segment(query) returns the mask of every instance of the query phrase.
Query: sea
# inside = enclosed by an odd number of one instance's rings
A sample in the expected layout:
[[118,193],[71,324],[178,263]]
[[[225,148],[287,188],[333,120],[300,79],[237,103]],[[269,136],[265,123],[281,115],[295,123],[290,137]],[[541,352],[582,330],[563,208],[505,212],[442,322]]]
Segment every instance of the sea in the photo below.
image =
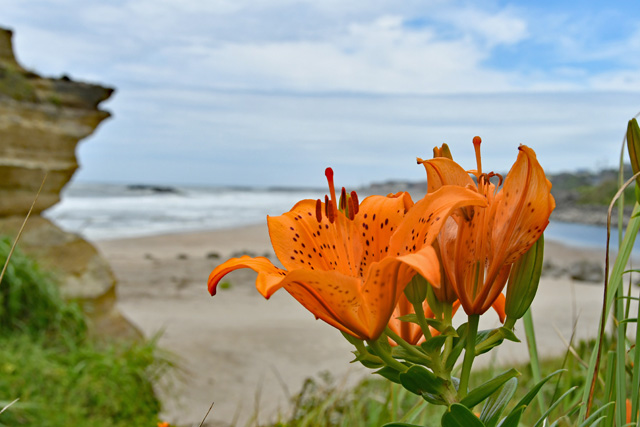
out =
[[[61,202],[46,211],[44,215],[65,230],[77,233],[92,241],[228,228],[256,224],[266,224],[267,215],[276,216],[286,212],[299,200],[324,198],[325,189],[222,187],[132,185],[81,183],[71,182],[61,193]],[[604,248],[606,241],[606,227],[600,226],[552,221],[545,232],[545,238],[577,247]],[[617,233],[612,233],[611,248],[617,247]]]

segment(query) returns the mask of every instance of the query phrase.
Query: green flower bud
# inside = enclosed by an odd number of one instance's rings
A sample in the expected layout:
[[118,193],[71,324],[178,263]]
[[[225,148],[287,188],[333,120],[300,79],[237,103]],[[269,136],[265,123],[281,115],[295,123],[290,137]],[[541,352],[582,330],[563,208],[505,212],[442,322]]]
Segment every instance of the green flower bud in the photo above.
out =
[[541,236],[533,246],[519,259],[513,264],[507,286],[505,309],[508,324],[510,319],[513,322],[518,319],[522,318],[530,306],[536,294],[541,275],[543,262],[544,244],[543,236]]
[[422,305],[425,300],[427,295],[427,291],[429,286],[427,280],[419,274],[416,274],[405,288],[404,293],[408,300],[412,304],[418,304]]
[[[640,128],[636,119],[634,118],[629,121],[627,131],[627,144],[632,168],[634,175],[640,171]],[[640,177],[636,179],[636,197],[640,202]]]

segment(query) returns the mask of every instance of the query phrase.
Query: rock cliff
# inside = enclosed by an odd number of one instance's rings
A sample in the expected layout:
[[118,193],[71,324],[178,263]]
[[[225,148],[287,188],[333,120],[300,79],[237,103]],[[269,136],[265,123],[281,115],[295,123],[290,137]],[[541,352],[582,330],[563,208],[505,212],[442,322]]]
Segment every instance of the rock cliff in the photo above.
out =
[[22,67],[17,61],[13,51],[11,30],[0,29],[0,233],[15,236],[46,174],[47,178],[20,242],[22,250],[37,258],[40,263],[54,270],[61,280],[62,292],[66,297],[80,300],[84,308],[91,316],[98,332],[116,333],[122,335],[136,335],[135,329],[115,310],[115,279],[109,266],[93,246],[78,236],[63,231],[39,214],[59,201],[61,190],[71,178],[78,167],[75,151],[78,142],[92,133],[102,121],[110,116],[109,112],[100,109],[99,104],[110,97],[114,90],[97,85],[73,81],[65,76],[58,78],[44,78]]

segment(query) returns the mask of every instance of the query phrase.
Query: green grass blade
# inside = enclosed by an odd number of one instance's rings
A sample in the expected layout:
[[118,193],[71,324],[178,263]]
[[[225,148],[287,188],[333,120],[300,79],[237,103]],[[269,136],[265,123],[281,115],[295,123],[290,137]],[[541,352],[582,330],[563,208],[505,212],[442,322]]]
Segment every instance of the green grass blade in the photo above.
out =
[[[538,383],[541,381],[541,372],[534,327],[532,315],[530,307],[523,317],[525,332],[530,359],[531,364],[532,376],[535,382]],[[544,412],[545,404],[543,396],[541,394],[537,394],[537,401],[541,415]]]
[[[638,422],[638,408],[640,397],[640,348],[638,347],[640,344],[640,321],[636,325],[636,334],[634,356],[634,361],[632,374],[631,391],[632,413],[631,422]],[[640,318],[640,300],[638,300],[637,314]]]
[[[615,291],[618,282],[622,280],[622,276],[632,251],[634,242],[640,228],[640,218],[638,215],[640,212],[640,207],[637,202],[634,206],[633,213],[627,227],[623,241],[610,276],[609,285],[605,291],[605,298],[603,304],[603,311],[599,326],[598,335],[601,336],[604,332],[611,307],[616,294]],[[601,351],[600,344],[597,340],[590,359],[586,378],[588,383],[584,386],[582,401],[588,403],[590,394],[590,383],[595,373],[599,355]],[[583,422],[586,418],[587,405],[583,405],[580,410],[578,422]]]
[[600,408],[592,413],[584,422],[579,425],[579,427],[587,427],[590,425],[596,425],[603,419],[607,418],[606,414],[601,416],[600,414],[611,407],[615,402],[612,401],[604,405]]
[[[611,403],[615,403],[615,392],[614,388],[615,384],[614,379],[615,375],[616,357],[615,351],[609,351],[607,354],[607,367],[605,381],[605,393],[604,398],[607,399]],[[610,407],[607,414],[609,419],[614,420],[615,418],[615,406]]]
[[551,405],[545,412],[538,420],[534,425],[533,427],[539,427],[553,410],[558,406],[565,397],[567,397],[574,391],[578,388],[578,386],[574,386],[568,390],[563,394],[554,402]]

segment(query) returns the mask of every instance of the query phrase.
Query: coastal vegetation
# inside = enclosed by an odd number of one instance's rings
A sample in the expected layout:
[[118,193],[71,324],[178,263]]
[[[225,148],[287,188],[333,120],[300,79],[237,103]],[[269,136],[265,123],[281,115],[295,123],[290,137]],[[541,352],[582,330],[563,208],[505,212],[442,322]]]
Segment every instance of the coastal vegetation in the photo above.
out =
[[[78,304],[66,301],[60,296],[54,275],[42,270],[35,261],[18,252],[14,252],[7,266],[6,272],[0,283],[0,410],[15,399],[19,400],[0,414],[0,426],[110,426],[155,425],[152,420],[157,420],[160,404],[153,391],[151,383],[169,367],[169,362],[160,353],[154,341],[142,342],[121,342],[95,337],[90,334],[86,318]],[[0,265],[4,265],[12,243],[5,237],[0,240]]]

